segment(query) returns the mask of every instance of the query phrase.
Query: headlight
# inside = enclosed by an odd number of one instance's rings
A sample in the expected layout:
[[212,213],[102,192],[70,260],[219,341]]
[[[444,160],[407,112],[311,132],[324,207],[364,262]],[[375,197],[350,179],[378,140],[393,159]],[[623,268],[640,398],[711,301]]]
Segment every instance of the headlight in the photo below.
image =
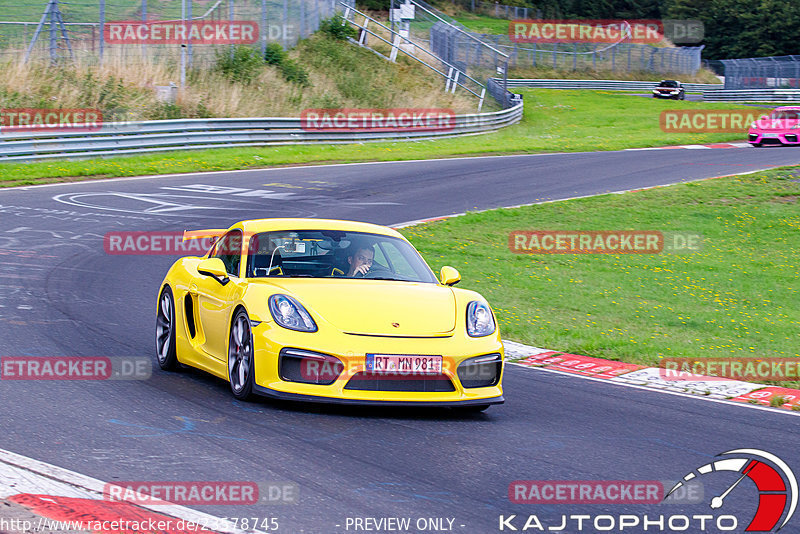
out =
[[790,129],[800,129],[800,122],[798,122]]
[[486,336],[495,332],[495,324],[491,310],[486,303],[478,301],[471,301],[467,307],[467,332],[470,337],[479,337]]
[[753,129],[757,129],[757,124],[756,122],[752,122],[750,128]]
[[286,295],[277,294],[269,297],[269,306],[272,316],[279,325],[285,328],[297,331],[310,332],[316,332],[318,328],[308,312],[298,301]]

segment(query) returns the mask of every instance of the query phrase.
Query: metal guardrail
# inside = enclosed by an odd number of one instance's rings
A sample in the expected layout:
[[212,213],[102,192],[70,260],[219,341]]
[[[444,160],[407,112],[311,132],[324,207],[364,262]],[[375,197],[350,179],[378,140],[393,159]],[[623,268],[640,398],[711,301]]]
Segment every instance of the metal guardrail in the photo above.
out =
[[189,119],[134,122],[106,125],[94,132],[40,132],[32,133],[10,132],[0,134],[0,161],[27,161],[63,158],[79,159],[93,157],[185,150],[293,144],[311,144],[324,143],[339,144],[394,140],[420,140],[490,132],[520,122],[524,105],[520,102],[514,107],[496,112],[456,115],[454,128],[434,131],[397,128],[390,131],[309,131],[302,129],[301,118],[259,118]]
[[[557,89],[617,90],[624,91],[650,91],[659,83],[652,81],[603,80],[542,79],[514,79],[508,78],[507,87],[523,87]],[[722,89],[723,84],[705,84],[683,83],[686,92],[702,92]]]
[[744,90],[716,90],[703,92],[703,100],[712,102],[717,101],[744,101],[767,102],[800,102],[800,90],[796,89],[746,89]]

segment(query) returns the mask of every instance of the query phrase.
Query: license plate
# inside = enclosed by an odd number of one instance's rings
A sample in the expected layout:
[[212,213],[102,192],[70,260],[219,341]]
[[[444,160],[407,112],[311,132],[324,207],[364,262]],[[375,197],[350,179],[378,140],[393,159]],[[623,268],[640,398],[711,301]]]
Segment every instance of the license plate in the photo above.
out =
[[441,374],[442,370],[442,356],[419,355],[366,354],[365,367],[368,372],[380,373],[405,374]]
[[770,133],[766,133],[762,135],[762,137],[767,138],[778,138],[779,136],[778,134]]

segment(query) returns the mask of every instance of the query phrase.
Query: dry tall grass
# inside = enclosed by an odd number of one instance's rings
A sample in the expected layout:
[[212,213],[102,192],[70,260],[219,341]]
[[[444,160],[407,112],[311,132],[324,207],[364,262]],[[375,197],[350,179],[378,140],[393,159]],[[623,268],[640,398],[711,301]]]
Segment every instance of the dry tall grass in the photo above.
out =
[[298,116],[303,109],[317,107],[443,107],[462,112],[474,112],[478,103],[472,96],[446,94],[442,79],[424,67],[400,58],[397,64],[390,63],[367,50],[319,34],[300,43],[290,54],[310,75],[311,87],[302,87],[284,80],[277,68],[265,64],[252,83],[233,83],[214,68],[207,55],[206,67],[188,70],[186,87],[180,91],[175,105],[166,104],[156,99],[156,86],[180,82],[178,55],[160,56],[158,61],[130,55],[130,51],[114,48],[107,50],[102,67],[93,60],[78,60],[74,63],[53,67],[45,62],[6,61],[0,65],[5,74],[0,81],[0,108],[69,108],[93,107],[101,109],[104,114],[132,120],[148,120],[187,117],[215,117]]

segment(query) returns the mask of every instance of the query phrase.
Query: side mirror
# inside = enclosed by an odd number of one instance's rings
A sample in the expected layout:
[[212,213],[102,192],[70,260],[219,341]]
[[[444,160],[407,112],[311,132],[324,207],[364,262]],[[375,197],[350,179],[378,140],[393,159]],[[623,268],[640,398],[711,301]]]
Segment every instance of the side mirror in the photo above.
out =
[[461,280],[460,273],[454,268],[450,266],[443,266],[440,272],[440,279],[442,284],[448,286],[452,286],[456,284]]
[[227,279],[227,272],[224,264],[220,258],[207,258],[200,262],[197,267],[199,274],[209,276],[213,276],[219,280],[223,279]]

